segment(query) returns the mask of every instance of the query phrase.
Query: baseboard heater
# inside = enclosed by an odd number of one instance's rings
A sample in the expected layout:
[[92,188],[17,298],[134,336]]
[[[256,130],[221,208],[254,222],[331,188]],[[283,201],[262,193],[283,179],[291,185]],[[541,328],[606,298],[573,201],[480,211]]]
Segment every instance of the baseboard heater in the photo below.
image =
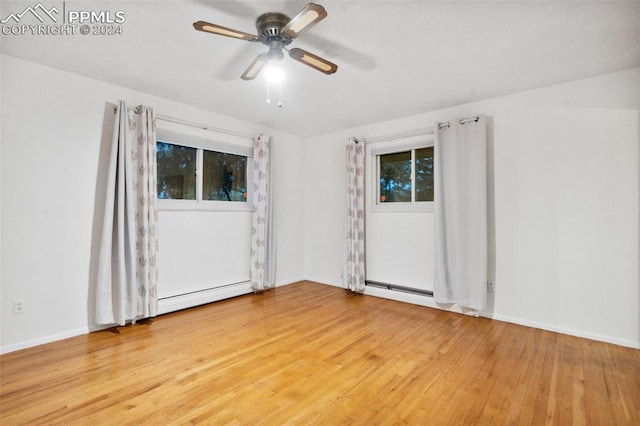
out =
[[419,289],[403,286],[371,280],[366,280],[364,285],[379,288],[383,288],[385,289],[398,291],[408,293],[421,295],[431,297],[433,297],[433,291]]
[[250,281],[243,281],[194,291],[181,294],[163,297],[159,298],[158,303],[158,314],[163,314],[193,307],[234,297],[251,293]]

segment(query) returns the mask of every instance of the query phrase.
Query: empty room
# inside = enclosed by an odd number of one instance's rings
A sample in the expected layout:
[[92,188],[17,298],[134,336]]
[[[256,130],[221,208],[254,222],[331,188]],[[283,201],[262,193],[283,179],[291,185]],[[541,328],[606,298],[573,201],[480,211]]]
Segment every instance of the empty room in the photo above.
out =
[[640,424],[640,1],[418,1],[66,0],[0,1],[0,424],[189,424],[630,425]]

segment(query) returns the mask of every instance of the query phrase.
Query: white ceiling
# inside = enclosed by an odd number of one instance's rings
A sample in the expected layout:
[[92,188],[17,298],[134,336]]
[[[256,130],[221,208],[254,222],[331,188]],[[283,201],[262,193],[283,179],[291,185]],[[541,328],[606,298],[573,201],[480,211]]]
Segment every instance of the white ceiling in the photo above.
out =
[[[328,17],[295,40],[290,47],[301,47],[339,64],[337,74],[327,76],[286,57],[281,64],[287,74],[283,89],[283,108],[266,104],[266,82],[261,78],[248,82],[238,78],[256,55],[266,50],[266,46],[195,31],[191,23],[203,20],[255,34],[254,20],[259,14],[272,11],[294,16],[308,1],[226,1],[204,0],[178,1],[65,1],[66,9],[126,11],[122,35],[104,36],[0,36],[3,53],[152,94],[302,136],[311,136],[567,81],[640,66],[640,1],[490,1],[361,1],[315,0],[326,8]],[[14,2],[1,0],[0,18],[38,1]],[[44,6],[61,5],[62,1],[41,0]]]

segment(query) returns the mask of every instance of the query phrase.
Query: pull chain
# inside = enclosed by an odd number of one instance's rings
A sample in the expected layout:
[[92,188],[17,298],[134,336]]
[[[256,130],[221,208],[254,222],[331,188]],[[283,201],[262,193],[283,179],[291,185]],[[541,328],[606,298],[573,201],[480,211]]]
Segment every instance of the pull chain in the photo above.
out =
[[[277,104],[279,108],[282,108],[283,104],[282,103],[282,83],[280,82],[276,82],[278,89],[278,104]],[[271,97],[270,99],[271,93],[271,81],[267,79],[267,96],[266,103],[271,104]]]
[[267,97],[266,102],[269,104],[271,104],[270,95],[270,87],[271,83],[270,80],[267,80]]

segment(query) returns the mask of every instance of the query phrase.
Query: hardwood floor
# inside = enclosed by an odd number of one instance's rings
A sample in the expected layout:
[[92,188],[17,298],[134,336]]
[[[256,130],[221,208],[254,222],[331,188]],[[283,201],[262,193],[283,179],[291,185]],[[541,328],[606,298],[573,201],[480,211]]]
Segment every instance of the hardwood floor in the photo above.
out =
[[250,295],[162,316],[144,323],[89,334],[1,356],[0,425],[27,424],[269,424],[447,424],[547,424],[640,425],[640,351],[482,318],[475,318],[368,296],[352,295],[341,289],[303,281],[258,295]]

